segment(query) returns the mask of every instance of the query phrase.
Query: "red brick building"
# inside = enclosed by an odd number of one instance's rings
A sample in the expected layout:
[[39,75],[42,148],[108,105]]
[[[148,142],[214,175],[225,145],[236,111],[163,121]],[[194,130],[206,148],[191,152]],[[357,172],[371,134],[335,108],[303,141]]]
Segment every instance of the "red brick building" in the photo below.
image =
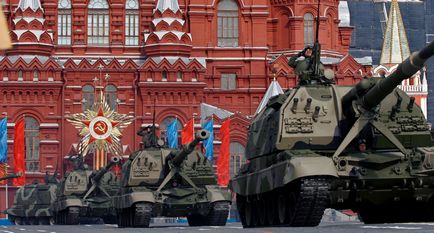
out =
[[[202,0],[79,0],[6,0],[3,7],[9,22],[14,48],[0,53],[0,112],[8,117],[10,162],[13,152],[13,128],[15,120],[24,115],[26,119],[26,160],[28,181],[43,177],[44,172],[64,167],[64,157],[73,151],[79,139],[77,130],[65,120],[65,114],[80,112],[90,107],[95,99],[95,92],[104,89],[111,105],[119,112],[133,116],[135,120],[124,132],[122,140],[125,154],[138,149],[140,140],[136,133],[139,126],[151,123],[154,99],[156,100],[156,120],[162,132],[175,115],[182,124],[192,117],[202,118],[200,104],[205,103],[233,112],[231,136],[233,159],[239,165],[246,140],[246,128],[273,76],[270,67],[274,67],[275,74],[281,86],[285,89],[296,85],[296,77],[287,64],[287,57],[300,51],[305,45],[313,42],[317,0]],[[320,40],[322,44],[323,63],[335,70],[337,84],[351,84],[371,70],[370,66],[359,62],[347,53],[351,38],[352,29],[347,19],[340,17],[339,0],[322,0],[320,10]],[[216,150],[218,153],[220,119],[216,119]]]

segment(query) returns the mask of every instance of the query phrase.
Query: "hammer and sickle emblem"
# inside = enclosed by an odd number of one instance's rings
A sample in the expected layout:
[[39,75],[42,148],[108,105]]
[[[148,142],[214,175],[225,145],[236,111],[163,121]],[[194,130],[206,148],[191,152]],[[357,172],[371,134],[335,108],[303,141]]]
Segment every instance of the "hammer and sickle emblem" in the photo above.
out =
[[102,133],[105,133],[106,131],[106,126],[107,128],[106,124],[102,123],[103,122],[99,122],[97,123],[96,124],[95,129]]

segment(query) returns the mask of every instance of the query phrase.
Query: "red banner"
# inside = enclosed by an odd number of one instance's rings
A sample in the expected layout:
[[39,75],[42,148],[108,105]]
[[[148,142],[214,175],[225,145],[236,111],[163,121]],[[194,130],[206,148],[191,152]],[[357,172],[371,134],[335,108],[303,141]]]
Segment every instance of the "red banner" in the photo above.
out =
[[22,118],[16,122],[14,130],[14,173],[22,172],[22,176],[18,178],[14,178],[13,181],[13,185],[16,186],[21,186],[25,184],[25,149],[24,130],[25,126],[24,122],[24,118]]
[[194,118],[193,118],[185,124],[183,130],[182,128],[181,137],[181,143],[184,145],[189,143],[193,141],[194,135]]
[[217,168],[218,184],[225,187],[228,186],[229,182],[230,174],[230,119],[226,119],[228,120],[224,121],[220,129],[221,141],[220,152],[217,163]]

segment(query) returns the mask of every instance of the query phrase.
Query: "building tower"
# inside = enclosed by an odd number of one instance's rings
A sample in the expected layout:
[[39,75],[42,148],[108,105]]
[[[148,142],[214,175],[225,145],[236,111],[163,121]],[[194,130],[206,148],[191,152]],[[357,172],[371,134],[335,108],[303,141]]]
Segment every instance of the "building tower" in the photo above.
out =
[[12,26],[13,30],[11,32],[12,41],[14,45],[14,49],[9,50],[5,53],[9,55],[14,54],[20,54],[45,55],[49,56],[53,49],[53,33],[48,31],[44,14],[44,10],[39,0],[20,0],[18,6],[13,15]]
[[[164,119],[168,122],[176,116],[181,122],[185,122],[195,115],[200,115],[200,110],[199,105],[203,98],[206,85],[204,81],[204,75],[206,71],[206,65],[205,58],[196,57],[192,57],[192,35],[188,31],[188,27],[183,12],[178,5],[178,1],[168,0],[158,0],[153,12],[150,29],[144,33],[144,53],[148,56],[143,65],[139,68],[140,76],[140,87],[146,111],[150,112],[155,99],[157,107],[157,111],[163,110],[158,107],[166,105],[173,105],[174,101],[177,101],[172,111],[162,114]],[[167,125],[162,125],[161,129],[164,133]]]
[[[381,56],[380,63],[374,70],[374,76],[387,76],[394,72],[398,65],[410,55],[410,51],[406,33],[397,0],[392,0],[384,38]],[[409,79],[407,79],[398,87],[407,93],[407,94],[416,98],[416,102],[421,108],[426,118],[427,116],[427,103],[428,87],[426,77],[426,69],[424,68]]]

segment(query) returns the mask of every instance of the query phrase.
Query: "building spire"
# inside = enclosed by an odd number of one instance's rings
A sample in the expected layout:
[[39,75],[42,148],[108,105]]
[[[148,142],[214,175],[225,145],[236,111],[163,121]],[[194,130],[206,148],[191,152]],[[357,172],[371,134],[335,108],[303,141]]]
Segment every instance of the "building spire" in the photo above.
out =
[[30,8],[35,12],[39,9],[43,9],[41,4],[40,0],[20,0],[17,9],[19,8],[23,11],[24,11],[28,8]]
[[158,1],[157,5],[156,10],[159,10],[162,14],[165,10],[169,9],[173,12],[176,13],[179,9],[180,11],[179,3],[178,5],[178,0],[158,0]]
[[392,0],[391,6],[387,23],[386,32],[385,32],[380,64],[396,64],[400,63],[404,60],[410,55],[410,51],[405,29],[397,0]]

